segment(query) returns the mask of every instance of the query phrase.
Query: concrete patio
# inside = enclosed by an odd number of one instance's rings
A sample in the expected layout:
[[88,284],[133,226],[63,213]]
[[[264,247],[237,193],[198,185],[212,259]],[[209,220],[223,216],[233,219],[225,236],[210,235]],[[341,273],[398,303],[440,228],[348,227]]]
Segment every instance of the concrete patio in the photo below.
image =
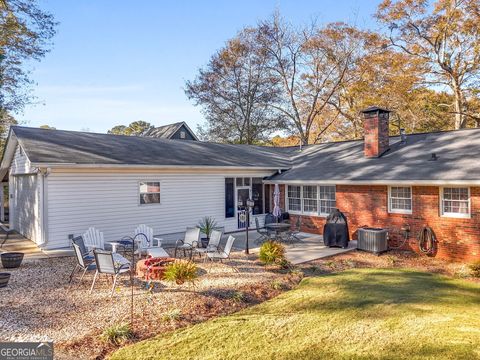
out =
[[[288,260],[294,264],[299,264],[314,260],[336,255],[354,250],[356,247],[356,241],[350,241],[348,249],[338,248],[329,248],[324,245],[322,236],[317,234],[300,233],[299,238],[303,241],[292,245],[286,245],[286,255]],[[25,238],[18,234],[11,234],[9,238],[4,245],[0,247],[0,253],[7,252],[24,252],[26,260],[33,259],[40,259],[67,256],[73,256],[73,251],[70,249],[63,249],[46,251],[41,249],[33,242]],[[224,235],[222,239],[221,245],[224,245],[229,235],[233,235],[236,239],[234,246],[234,250],[239,251],[244,251],[246,244],[246,232],[243,231]],[[255,240],[261,237],[254,229],[249,232],[249,245],[250,253],[255,254],[259,252],[260,245]],[[0,244],[2,243],[5,235],[1,233],[0,238]],[[164,247],[169,247],[174,246],[173,243],[166,243]]]
[[[339,248],[332,248],[326,247],[323,243],[323,239],[322,235],[306,233],[300,233],[298,237],[303,241],[292,245],[286,245],[286,258],[293,264],[299,264],[351,251],[356,249],[357,240],[350,241],[349,245],[347,249]],[[236,239],[233,247],[238,250],[244,250],[246,243],[246,231],[233,233],[232,234]],[[261,236],[255,231],[249,231],[249,248],[251,253],[258,253],[260,245],[254,241]],[[229,234],[227,234],[222,241],[222,245],[225,241]]]

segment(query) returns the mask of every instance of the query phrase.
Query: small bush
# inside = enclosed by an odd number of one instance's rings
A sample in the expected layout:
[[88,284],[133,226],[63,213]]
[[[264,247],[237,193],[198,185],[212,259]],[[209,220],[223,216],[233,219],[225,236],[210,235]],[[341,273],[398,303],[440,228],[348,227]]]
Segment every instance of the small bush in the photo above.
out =
[[271,284],[272,289],[277,290],[282,290],[283,286],[282,282],[278,280],[273,280]]
[[198,276],[197,272],[197,268],[196,264],[190,261],[176,260],[176,261],[166,266],[164,274],[164,279],[167,281],[174,282],[179,285],[183,284],[186,282],[194,283]]
[[471,276],[473,276],[473,272],[469,265],[463,264],[459,267],[454,269],[453,274],[454,277],[459,278],[467,278]]
[[239,291],[236,291],[231,294],[231,299],[238,303],[243,302],[246,300],[245,295],[243,292]]
[[474,277],[480,277],[480,261],[477,261],[469,265],[469,267],[471,271],[471,275]]
[[285,260],[285,247],[281,244],[277,242],[271,240],[264,243],[260,248],[259,257],[262,262],[267,265],[278,264]]
[[116,345],[120,345],[127,340],[133,338],[133,332],[129,323],[123,324],[118,324],[111,326],[104,330],[101,337],[104,341],[109,342]]
[[181,319],[181,313],[180,309],[172,309],[163,314],[162,319],[164,321],[176,321]]

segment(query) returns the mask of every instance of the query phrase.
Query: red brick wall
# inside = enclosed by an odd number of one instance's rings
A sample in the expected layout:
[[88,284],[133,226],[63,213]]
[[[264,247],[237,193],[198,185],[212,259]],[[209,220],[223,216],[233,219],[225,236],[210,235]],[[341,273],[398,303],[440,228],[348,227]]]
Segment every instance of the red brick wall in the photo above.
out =
[[377,157],[384,153],[389,147],[389,114],[384,112],[375,112],[377,113],[365,114],[364,125],[364,153],[366,157]]
[[[392,245],[403,239],[401,228],[408,224],[411,230],[409,239],[404,248],[419,252],[416,237],[424,226],[432,227],[438,241],[438,250],[435,256],[440,258],[464,261],[480,260],[480,187],[471,187],[471,219],[465,219],[441,217],[439,211],[439,188],[432,186],[412,186],[413,204],[413,214],[394,214],[388,213],[388,186],[368,186],[336,185],[336,205],[347,216],[352,239],[356,239],[357,228],[366,226],[388,228]],[[302,216],[303,231],[322,234],[325,221],[323,217]],[[284,198],[284,189],[282,185],[282,202]],[[292,223],[297,218],[292,215]]]

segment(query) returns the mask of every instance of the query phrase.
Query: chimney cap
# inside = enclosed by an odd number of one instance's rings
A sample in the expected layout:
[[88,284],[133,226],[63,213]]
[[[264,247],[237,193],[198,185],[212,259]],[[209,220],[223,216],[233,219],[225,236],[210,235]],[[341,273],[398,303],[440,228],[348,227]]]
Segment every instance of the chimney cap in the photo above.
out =
[[377,111],[382,112],[391,112],[390,110],[376,106],[371,106],[361,111],[362,113],[366,113],[377,112]]

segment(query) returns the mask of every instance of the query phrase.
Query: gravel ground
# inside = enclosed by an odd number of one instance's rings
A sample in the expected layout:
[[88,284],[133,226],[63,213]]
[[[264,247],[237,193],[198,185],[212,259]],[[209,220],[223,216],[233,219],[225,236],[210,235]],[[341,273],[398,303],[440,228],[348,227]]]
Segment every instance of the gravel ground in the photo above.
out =
[[[108,326],[130,320],[130,297],[129,276],[123,276],[113,298],[110,297],[111,282],[106,277],[97,282],[93,294],[88,294],[93,275],[87,275],[81,285],[78,280],[72,285],[68,284],[68,277],[74,265],[74,258],[57,258],[40,260],[26,260],[20,268],[11,270],[12,275],[8,287],[0,289],[0,341],[54,341],[57,348],[69,348],[68,356],[57,353],[57,358],[94,358],[103,351],[100,344],[93,340],[93,348],[84,355],[78,348],[84,339],[91,339],[98,336]],[[233,268],[225,264],[216,263],[212,265],[197,261],[200,276],[194,289],[191,285],[179,286],[164,282],[156,282],[152,291],[148,292],[144,283],[137,279],[134,290],[134,303],[135,329],[140,339],[155,335],[159,330],[168,330],[237,310],[243,306],[233,294],[242,289],[252,298],[241,301],[254,303],[275,295],[266,293],[265,289],[271,289],[273,280],[285,278],[285,274],[268,271],[253,256],[249,259],[241,253],[235,253],[232,261],[241,273],[235,272]],[[171,322],[167,319],[169,313],[177,314]]]

